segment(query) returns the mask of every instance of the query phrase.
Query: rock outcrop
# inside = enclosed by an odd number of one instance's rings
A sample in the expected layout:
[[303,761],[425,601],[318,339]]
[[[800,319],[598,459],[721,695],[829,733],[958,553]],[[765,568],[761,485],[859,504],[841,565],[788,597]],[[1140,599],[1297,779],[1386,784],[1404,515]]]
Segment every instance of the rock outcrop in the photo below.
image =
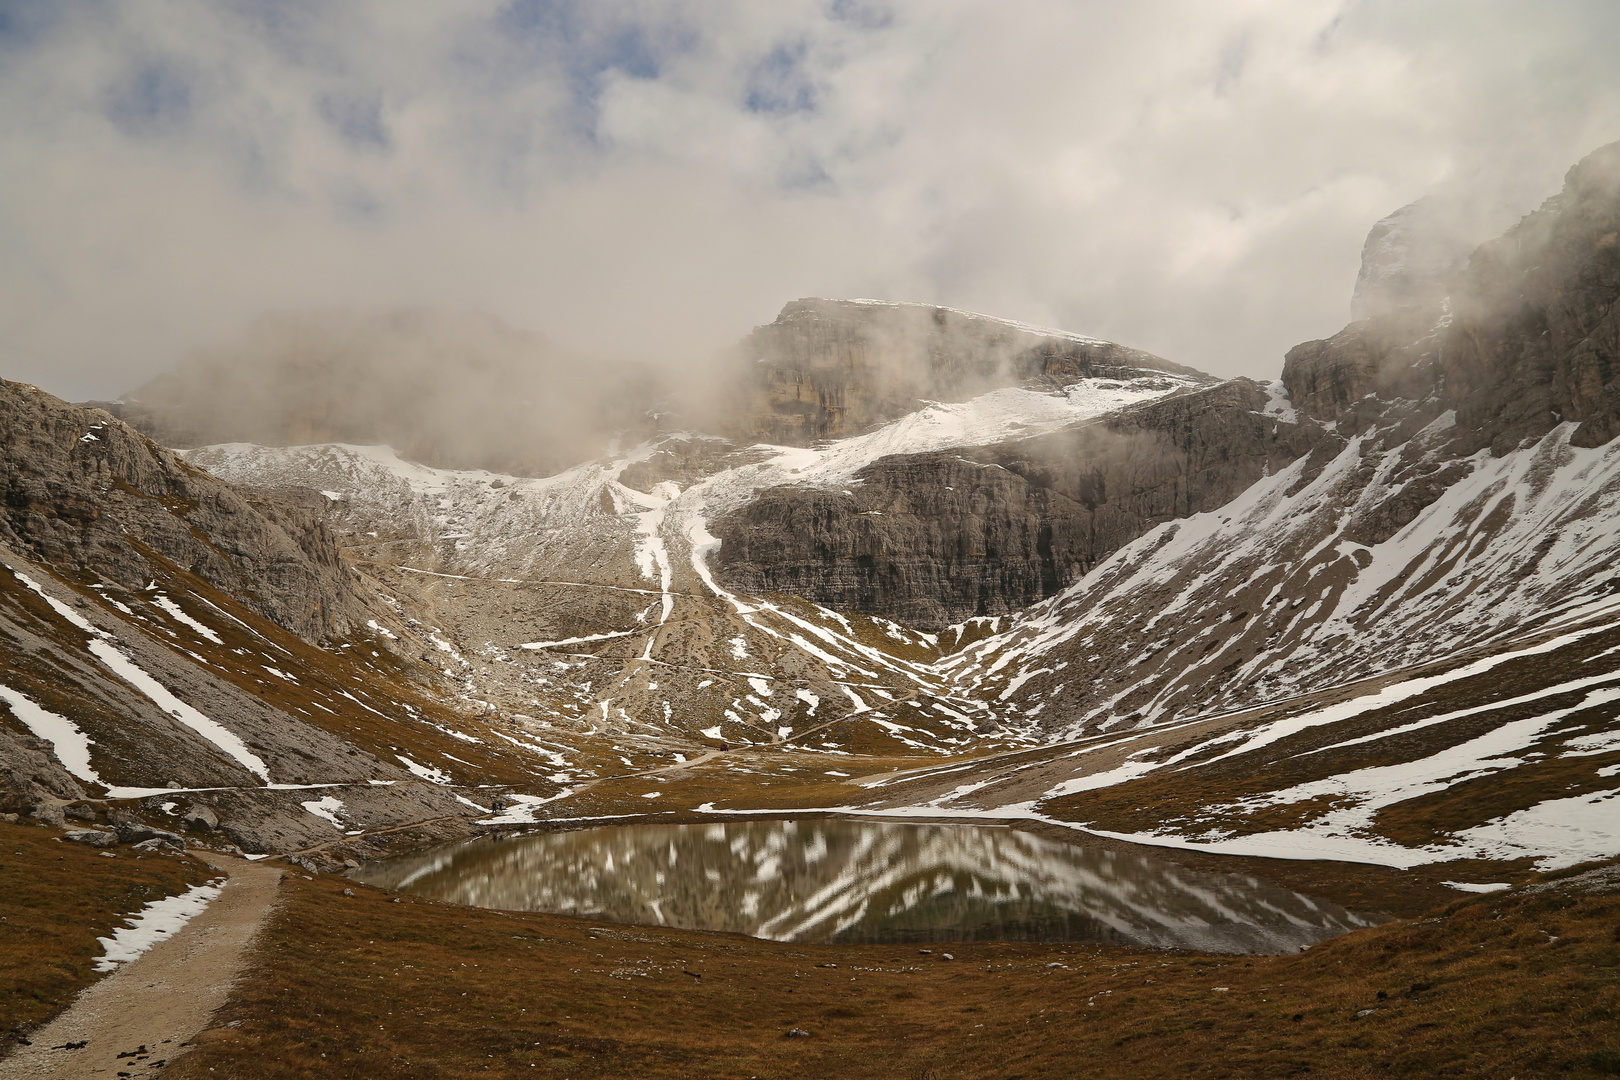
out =
[[1105,557],[1159,523],[1220,506],[1266,474],[1278,471],[1315,448],[1326,435],[1316,423],[1291,423],[1265,412],[1271,397],[1252,381],[1237,380],[1208,389],[1174,396],[1049,435],[967,450],[884,458],[863,470],[848,490],[787,486],[771,488],[712,527],[723,542],[716,568],[724,583],[745,592],[790,592],[832,607],[878,614],[931,631],[971,617],[1007,614],[1063,590]]
[[997,387],[1021,385],[1057,389],[1088,377],[1129,378],[1161,371],[1213,382],[1208,376],[1139,350],[1096,339],[928,305],[858,300],[801,299],[787,304],[773,323],[757,328],[742,346],[742,373],[722,424],[729,435],[741,439],[799,446],[855,434],[919,408],[924,401],[961,401]]
[[162,448],[104,411],[71,405],[26,384],[0,381],[0,460],[4,467],[0,500],[0,543],[71,572],[89,572],[133,590],[176,571],[191,573],[247,602],[264,616],[311,641],[342,633],[366,608],[326,524],[312,511],[267,496],[250,498]]

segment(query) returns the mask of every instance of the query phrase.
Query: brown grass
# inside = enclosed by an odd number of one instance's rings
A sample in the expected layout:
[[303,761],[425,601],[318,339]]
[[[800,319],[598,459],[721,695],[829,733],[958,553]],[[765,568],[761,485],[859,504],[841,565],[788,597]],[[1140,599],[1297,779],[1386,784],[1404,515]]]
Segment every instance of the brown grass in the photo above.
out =
[[114,849],[117,858],[107,858],[87,845],[63,841],[55,829],[0,823],[0,1054],[20,1035],[66,1008],[75,993],[97,979],[91,963],[103,953],[96,938],[109,935],[124,922],[120,916],[139,910],[148,902],[179,893],[216,875],[207,866],[188,858],[148,853],[136,854],[126,847]]
[[1246,958],[1067,945],[962,944],[923,955],[906,946],[796,946],[732,936],[600,924],[554,916],[492,912],[390,896],[324,877],[292,880],[247,979],[195,1051],[172,1064],[168,1075],[195,1080],[308,1077],[885,1077],[975,1077],[1598,1076],[1620,1072],[1620,896],[1467,897],[1427,917],[1349,935],[1295,956]]

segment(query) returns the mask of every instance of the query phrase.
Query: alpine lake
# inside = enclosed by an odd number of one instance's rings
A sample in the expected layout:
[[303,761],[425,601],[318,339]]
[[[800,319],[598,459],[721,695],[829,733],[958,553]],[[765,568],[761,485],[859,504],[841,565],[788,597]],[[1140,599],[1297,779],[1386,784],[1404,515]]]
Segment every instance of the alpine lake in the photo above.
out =
[[820,819],[747,820],[702,824],[632,824],[559,832],[487,836],[364,864],[349,875],[365,884],[467,906],[557,913],[607,922],[732,932],[781,941],[891,944],[966,941],[1085,941],[1229,953],[1287,953],[1382,920],[1245,875],[1203,873],[1143,855],[1066,844],[1008,827]]

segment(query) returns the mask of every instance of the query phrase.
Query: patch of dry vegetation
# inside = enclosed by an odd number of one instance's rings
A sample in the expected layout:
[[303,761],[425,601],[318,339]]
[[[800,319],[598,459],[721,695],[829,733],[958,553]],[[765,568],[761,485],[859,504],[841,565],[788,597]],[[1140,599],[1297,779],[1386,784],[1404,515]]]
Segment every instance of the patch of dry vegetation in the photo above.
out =
[[91,967],[103,951],[97,940],[123,925],[123,917],[160,898],[185,892],[188,888],[218,875],[207,866],[190,858],[152,853],[136,853],[121,845],[110,859],[88,845],[63,841],[56,830],[27,825],[0,823],[0,1053],[70,1004],[73,995],[99,978]]
[[555,916],[493,912],[390,896],[326,877],[288,882],[285,901],[257,950],[256,966],[194,1052],[174,1062],[167,1073],[190,1080],[308,1077],[926,1077],[948,1080],[988,1077],[1552,1076],[1582,1078],[1620,1073],[1620,895],[1562,890],[1463,898],[1423,918],[1347,935],[1295,956],[1244,958],[1076,945],[964,944],[923,953],[901,946],[805,946],[723,935],[602,924]]

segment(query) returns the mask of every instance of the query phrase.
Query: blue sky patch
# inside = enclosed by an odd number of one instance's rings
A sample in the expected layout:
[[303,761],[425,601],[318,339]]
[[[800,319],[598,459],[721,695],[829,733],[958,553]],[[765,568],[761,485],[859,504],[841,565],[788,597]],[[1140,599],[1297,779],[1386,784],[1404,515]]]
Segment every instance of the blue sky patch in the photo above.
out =
[[794,44],[779,45],[754,67],[747,82],[745,104],[750,112],[774,115],[813,111],[816,105],[816,91],[804,67],[806,47],[802,41]]
[[192,82],[176,66],[159,61],[151,61],[137,67],[108,90],[105,112],[108,117],[120,131],[132,137],[152,137],[170,134],[185,127],[192,116],[194,104]]

